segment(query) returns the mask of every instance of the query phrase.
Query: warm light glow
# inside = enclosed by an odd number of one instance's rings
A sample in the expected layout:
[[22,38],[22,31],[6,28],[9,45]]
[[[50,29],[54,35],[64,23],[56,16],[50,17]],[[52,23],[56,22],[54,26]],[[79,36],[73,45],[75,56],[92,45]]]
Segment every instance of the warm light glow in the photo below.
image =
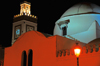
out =
[[30,10],[29,13],[30,15]]
[[30,17],[32,16],[31,14]]
[[74,49],[75,54],[78,58],[79,57],[81,50],[79,48],[75,48],[77,49]]
[[25,9],[24,12],[25,14]]
[[19,14],[18,15],[19,17]]
[[22,3],[20,6],[21,6],[20,10],[20,14],[24,13],[22,12],[26,13],[27,14],[25,15],[30,14],[30,7],[31,5],[26,3]]
[[15,16],[14,15],[14,19],[16,17],[18,17],[25,14],[27,16],[28,16],[32,17],[37,18],[36,16],[32,15],[31,16],[31,11],[30,10],[31,4],[27,3],[23,3],[21,4],[20,5],[20,14],[19,14]]
[[34,17],[34,16],[35,15],[31,16]]
[[29,14],[28,15],[29,17]]

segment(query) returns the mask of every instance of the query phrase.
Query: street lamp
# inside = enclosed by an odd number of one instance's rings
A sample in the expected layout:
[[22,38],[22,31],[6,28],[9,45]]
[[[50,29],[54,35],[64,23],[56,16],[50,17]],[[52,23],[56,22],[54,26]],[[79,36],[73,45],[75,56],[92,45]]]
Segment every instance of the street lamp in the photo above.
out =
[[78,42],[76,45],[76,49],[75,47],[74,52],[77,58],[77,66],[79,66],[79,57],[81,50],[78,45]]

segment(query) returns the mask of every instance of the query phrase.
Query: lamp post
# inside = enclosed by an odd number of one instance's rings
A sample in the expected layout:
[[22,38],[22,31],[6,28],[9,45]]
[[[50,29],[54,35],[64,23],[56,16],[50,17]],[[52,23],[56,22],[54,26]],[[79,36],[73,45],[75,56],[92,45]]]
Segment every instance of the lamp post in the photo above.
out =
[[77,66],[79,66],[79,57],[81,50],[78,46],[78,44],[76,44],[76,49],[75,47],[74,52],[77,58]]

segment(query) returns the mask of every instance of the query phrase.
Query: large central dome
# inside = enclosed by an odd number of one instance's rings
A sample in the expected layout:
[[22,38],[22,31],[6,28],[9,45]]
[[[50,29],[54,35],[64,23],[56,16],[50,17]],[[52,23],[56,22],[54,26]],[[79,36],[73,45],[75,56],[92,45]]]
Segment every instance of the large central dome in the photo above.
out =
[[80,3],[76,5],[75,5],[66,11],[61,17],[61,18],[56,21],[54,29],[54,35],[59,35],[73,40],[77,40],[84,43],[87,43],[97,38],[100,38],[100,7],[94,4],[90,3]]
[[84,2],[80,3],[76,5],[73,6],[66,11],[61,17],[61,18],[67,16],[77,15],[80,14],[84,14],[89,13],[87,14],[92,13],[99,13],[100,15],[100,7],[92,3],[91,3]]

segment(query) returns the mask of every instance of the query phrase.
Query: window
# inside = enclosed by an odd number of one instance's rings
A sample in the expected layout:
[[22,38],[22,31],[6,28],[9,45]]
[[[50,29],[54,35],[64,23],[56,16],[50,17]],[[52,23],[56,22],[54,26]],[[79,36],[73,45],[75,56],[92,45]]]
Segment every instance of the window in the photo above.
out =
[[35,27],[34,26],[26,25],[26,32],[30,31],[35,30]]
[[14,27],[14,39],[17,39],[21,34],[21,24]]
[[23,51],[22,53],[22,57],[21,66],[26,66],[27,57],[26,52],[27,51]]
[[67,35],[66,29],[66,25],[65,27],[62,27],[63,34],[64,35],[62,36]]
[[28,59],[28,66],[32,66],[32,60],[33,56],[32,58],[33,54],[33,53],[31,49],[29,50]]

